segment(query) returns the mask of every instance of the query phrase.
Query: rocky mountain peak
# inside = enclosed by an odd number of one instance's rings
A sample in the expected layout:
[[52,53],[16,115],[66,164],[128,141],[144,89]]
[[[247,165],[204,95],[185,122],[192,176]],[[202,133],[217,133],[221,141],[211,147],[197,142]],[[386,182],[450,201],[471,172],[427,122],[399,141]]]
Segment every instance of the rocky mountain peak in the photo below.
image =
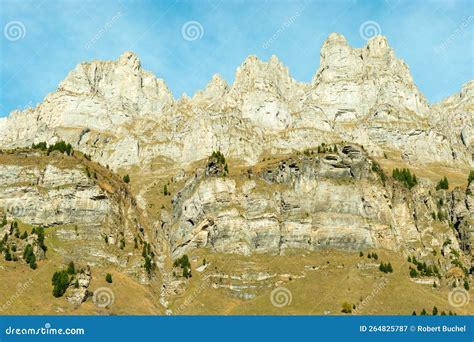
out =
[[[438,111],[441,111],[449,109],[451,110],[466,111],[470,111],[474,110],[474,80],[471,80],[463,85],[459,93],[454,94],[444,99],[438,103],[434,104],[433,108]],[[472,118],[472,113],[467,113]]]
[[0,120],[0,147],[29,146],[34,142],[45,141],[49,143],[62,139],[71,143],[77,149],[114,168],[132,165],[145,165],[157,157],[164,157],[184,165],[206,157],[212,151],[218,148],[231,158],[236,157],[250,164],[256,163],[265,151],[277,151],[284,153],[299,151],[333,141],[351,141],[365,146],[369,152],[379,153],[388,147],[400,151],[404,158],[421,162],[472,163],[472,131],[464,128],[472,121],[472,103],[474,82],[467,83],[460,94],[455,94],[432,108],[415,86],[407,65],[396,57],[384,36],[373,37],[363,48],[352,48],[341,34],[331,33],[322,46],[320,66],[310,84],[299,83],[291,77],[287,67],[274,55],[264,62],[252,54],[236,69],[235,80],[230,87],[220,75],[214,75],[205,88],[191,98],[185,97],[175,101],[165,82],[142,68],[139,58],[132,52],[126,52],[114,61],[94,61],[77,65],[60,85],[57,91],[51,94],[35,109],[12,113],[8,119]]
[[386,37],[381,35],[377,35],[367,41],[366,50],[369,51],[369,55],[376,56],[383,56],[384,54],[392,52],[392,50],[388,44],[387,38]]
[[199,102],[205,100],[216,100],[222,97],[229,89],[227,82],[218,74],[214,74],[211,79],[208,83],[204,90],[196,92],[196,93],[193,97],[193,101]]
[[[402,62],[397,60],[392,50],[389,45],[386,37],[379,35],[374,37],[369,40],[364,48],[354,48],[349,45],[343,35],[336,33],[331,33],[322,45],[321,54],[320,66],[313,80],[313,83],[321,81],[321,79],[329,81],[334,81],[341,78],[346,78],[380,76],[380,72],[374,72],[375,70],[391,67],[395,64],[401,68],[409,68]],[[408,69],[403,75],[411,80]]]
[[128,51],[122,54],[114,61],[96,61],[80,63],[76,66],[59,85],[58,91],[64,91],[81,95],[100,95],[106,98],[114,97],[118,97],[140,102],[137,95],[147,98],[158,98],[167,102],[174,98],[163,80],[159,79],[151,73],[142,69],[140,60],[135,53]]
[[[338,120],[352,120],[356,118],[366,117],[372,114],[380,104],[389,104],[407,113],[403,116],[408,120],[413,120],[415,113],[420,116],[426,116],[429,110],[429,104],[414,84],[408,66],[401,60],[396,57],[385,36],[376,36],[369,40],[364,48],[354,48],[349,45],[344,37],[340,34],[332,33],[322,45],[321,52],[320,65],[312,81],[312,101],[327,103],[334,108],[329,110],[329,116]],[[344,113],[340,112],[341,107],[345,109]]]
[[460,95],[461,99],[462,98],[470,99],[472,102],[474,99],[474,80],[471,80],[463,85]]
[[289,84],[290,83],[296,83],[291,77],[289,73],[288,68],[283,65],[275,55],[271,57],[268,62],[262,61],[256,56],[250,55],[245,60],[237,69],[235,77],[235,81],[232,87],[232,91],[248,91],[253,89],[268,90],[269,87],[283,85],[283,83]]
[[230,107],[236,108],[241,112],[242,117],[250,119],[253,124],[261,127],[281,130],[289,127],[291,123],[291,111],[292,103],[296,101],[302,91],[303,85],[295,81],[290,75],[288,69],[280,62],[276,56],[272,56],[267,62],[262,61],[255,56],[249,56],[237,70],[234,82],[226,97],[226,101],[230,104]]
[[[127,51],[114,61],[96,61],[78,64],[75,69],[68,74],[65,80],[61,82],[58,88],[58,92],[49,97],[50,102],[64,101],[64,97],[74,96],[73,102],[80,99],[81,103],[92,101],[96,107],[101,102],[101,107],[114,108],[116,112],[129,111],[131,115],[161,112],[164,107],[170,105],[173,101],[173,97],[165,82],[149,72],[142,69],[138,56],[132,52]],[[104,110],[96,110],[98,115]],[[111,121],[116,121],[113,117]],[[123,122],[123,118],[118,121]]]
[[208,87],[216,87],[222,89],[227,88],[228,86],[227,82],[224,80],[220,74],[214,74],[211,79],[212,80],[208,83]]
[[342,44],[347,44],[346,38],[343,35],[336,32],[331,32],[325,42],[329,43],[330,42],[338,42]]
[[133,52],[129,51],[125,51],[117,60],[118,64],[131,67],[134,70],[139,70],[141,67],[141,63],[138,56]]
[[320,65],[318,70],[313,79],[313,83],[317,83],[322,79],[329,81],[336,80],[339,78],[348,76],[352,77],[360,72],[360,65],[358,53],[353,48],[349,46],[344,36],[333,32],[325,41],[322,46],[320,54]]

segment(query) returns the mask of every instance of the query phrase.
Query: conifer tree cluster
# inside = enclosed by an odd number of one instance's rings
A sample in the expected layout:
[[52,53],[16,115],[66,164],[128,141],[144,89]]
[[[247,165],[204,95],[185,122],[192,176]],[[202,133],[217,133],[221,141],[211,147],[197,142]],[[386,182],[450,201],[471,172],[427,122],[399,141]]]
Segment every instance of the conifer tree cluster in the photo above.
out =
[[72,145],[69,143],[64,142],[66,141],[61,140],[52,145],[48,146],[46,142],[40,142],[36,144],[33,143],[31,147],[34,149],[37,149],[47,151],[48,156],[51,152],[55,151],[58,151],[64,154],[65,152],[67,155],[71,155],[73,151]]
[[410,257],[409,255],[408,259],[408,263],[409,262],[416,266],[416,268],[415,268],[411,266],[409,267],[410,277],[425,276],[431,277],[432,276],[438,276],[439,278],[439,270],[437,266],[433,264],[434,265],[427,265],[426,262],[422,262],[417,260],[415,256]]
[[384,273],[393,273],[393,268],[390,262],[386,264],[382,262],[381,262],[379,266],[379,270]]
[[395,168],[392,172],[392,177],[397,180],[403,183],[406,187],[411,189],[412,188],[417,184],[417,179],[415,174],[412,174],[410,170],[406,168],[401,169]]
[[211,163],[215,162],[218,166],[223,167],[222,175],[226,177],[229,173],[228,166],[225,157],[221,151],[219,150],[217,151],[213,151],[213,152],[209,158],[209,162]]
[[185,254],[180,258],[176,259],[173,264],[174,267],[179,267],[183,270],[182,274],[184,278],[188,278],[192,277],[191,270],[191,264],[190,264],[188,256]]
[[148,275],[150,276],[153,268],[153,262],[154,254],[152,250],[151,252],[151,246],[149,243],[145,242],[143,246],[142,255],[142,256],[144,259],[145,260],[144,267]]
[[61,297],[66,291],[70,283],[70,278],[68,273],[66,269],[61,271],[56,271],[53,276],[52,278],[53,292],[53,296],[56,297]]
[[367,256],[367,258],[371,259],[378,260],[378,256],[377,253],[373,252],[372,253],[368,253]]
[[33,227],[31,234],[36,234],[37,236],[37,240],[40,247],[46,252],[47,250],[47,248],[44,242],[45,237],[44,228],[45,227]]
[[[67,289],[71,284],[74,284],[74,287],[77,288],[79,287],[79,283],[75,273],[77,273],[75,265],[73,261],[70,261],[66,269],[54,272],[52,279],[53,291],[53,297],[59,297],[63,296]],[[83,272],[82,268],[79,273]]]
[[436,191],[437,190],[443,189],[446,190],[449,188],[449,184],[448,181],[446,177],[445,177],[439,181],[436,187]]
[[36,259],[32,246],[29,244],[27,244],[24,250],[23,254],[23,258],[30,266],[30,268],[35,269],[37,268]]

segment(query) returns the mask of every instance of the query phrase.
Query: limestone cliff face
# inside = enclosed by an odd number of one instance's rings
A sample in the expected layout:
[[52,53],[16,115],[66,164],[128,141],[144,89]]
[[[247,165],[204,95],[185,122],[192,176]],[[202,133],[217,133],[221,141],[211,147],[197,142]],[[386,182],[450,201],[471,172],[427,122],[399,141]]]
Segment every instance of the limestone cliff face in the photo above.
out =
[[[123,248],[134,244],[134,239],[147,240],[144,229],[145,225],[133,198],[124,184],[107,170],[91,162],[83,163],[84,159],[64,155],[53,151],[50,156],[41,151],[17,150],[0,153],[0,208],[10,222],[14,220],[34,226],[41,226],[54,230],[54,237],[59,243],[52,248],[66,260],[84,262],[91,265],[111,264],[139,277],[143,275],[140,252],[126,254]],[[0,230],[7,230],[8,226]]]
[[66,224],[79,224],[93,228],[99,227],[108,214],[113,215],[114,209],[105,192],[93,183],[86,175],[85,170],[75,169],[63,169],[53,163],[42,166],[4,164],[0,165],[0,174],[4,191],[1,191],[0,206],[13,214],[17,218],[29,224],[50,226]]
[[[465,195],[455,192],[450,195],[443,193],[433,195],[436,191],[429,183],[421,184],[412,192],[398,182],[383,180],[373,171],[374,165],[361,148],[355,145],[340,145],[332,152],[321,155],[310,153],[279,161],[256,173],[250,170],[247,174],[231,177],[212,177],[202,170],[197,171],[173,200],[172,218],[167,217],[161,224],[169,233],[171,251],[175,258],[194,248],[205,247],[220,252],[244,254],[261,253],[284,254],[286,249],[299,249],[316,250],[324,249],[363,250],[369,248],[381,248],[399,252],[404,255],[415,254],[424,256],[447,241],[453,241],[453,248],[459,248],[458,240],[464,245],[463,249],[469,253],[472,210],[463,205]],[[444,196],[444,203],[453,203],[457,217],[454,231],[438,227],[431,213],[437,210],[437,196]]]
[[474,244],[474,182],[471,182],[465,190],[457,189],[447,196],[447,201],[449,205],[449,212],[457,237],[460,242],[461,249],[472,256]]
[[464,85],[460,93],[452,95],[432,107],[432,116],[429,123],[446,134],[446,139],[452,147],[452,155],[454,159],[466,158],[474,161],[474,81],[470,81]]
[[0,120],[0,147],[30,146],[33,142],[63,140],[70,142],[74,148],[90,155],[96,160],[115,169],[135,165],[144,166],[161,157],[183,166],[206,157],[214,150],[220,149],[228,157],[242,160],[252,166],[266,153],[292,152],[314,147],[324,142],[352,141],[363,145],[371,155],[377,156],[390,149],[410,162],[417,163],[439,162],[448,165],[472,167],[472,105],[473,101],[472,82],[468,83],[459,95],[455,95],[434,106],[430,106],[414,84],[407,65],[397,57],[383,36],[373,37],[364,48],[351,48],[341,34],[331,34],[322,46],[320,65],[310,84],[299,83],[291,77],[287,68],[274,56],[266,63],[253,56],[248,57],[237,70],[234,83],[230,86],[216,74],[207,87],[192,98],[184,97],[175,101],[164,82],[143,69],[137,56],[128,51],[113,62],[95,61],[78,65],[59,86],[57,91],[47,96],[43,102],[35,108],[21,112],[15,111],[6,119]]

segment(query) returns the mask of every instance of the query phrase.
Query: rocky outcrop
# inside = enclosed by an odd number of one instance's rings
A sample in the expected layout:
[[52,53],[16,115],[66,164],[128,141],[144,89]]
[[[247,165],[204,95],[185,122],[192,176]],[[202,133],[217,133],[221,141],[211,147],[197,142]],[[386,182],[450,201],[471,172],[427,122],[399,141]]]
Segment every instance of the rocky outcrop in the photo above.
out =
[[0,194],[0,206],[7,209],[6,211],[16,218],[28,224],[50,226],[68,224],[81,224],[96,230],[109,215],[113,215],[113,208],[105,192],[86,176],[85,169],[61,169],[59,165],[47,164],[44,168],[18,165],[1,164],[0,169],[0,176],[4,181],[2,185],[3,190]]
[[449,194],[447,199],[449,207],[449,213],[453,228],[456,232],[457,238],[460,242],[461,249],[467,254],[471,255],[473,254],[474,234],[474,182],[470,182],[466,190],[456,189]]
[[91,280],[92,276],[91,271],[89,265],[85,269],[81,269],[78,273],[74,275],[73,280],[70,285],[67,291],[66,296],[66,300],[70,303],[75,305],[79,305],[88,299],[93,294],[88,290]]
[[464,85],[460,93],[452,95],[439,103],[433,106],[430,124],[444,133],[452,148],[451,154],[454,159],[465,159],[474,161],[474,81],[470,81]]
[[[358,145],[336,145],[327,147],[330,153],[319,153],[312,151],[275,163],[256,173],[248,172],[247,176],[223,177],[207,177],[204,172],[198,170],[181,191],[176,194],[173,200],[173,218],[164,225],[169,231],[171,251],[175,258],[194,248],[205,247],[219,252],[245,254],[260,253],[282,254],[289,249],[300,249],[317,250],[324,249],[363,250],[369,248],[382,248],[400,252],[404,254],[421,253],[420,245],[425,244],[423,250],[430,250],[439,243],[425,237],[432,222],[431,213],[436,204],[429,193],[434,189],[429,185],[419,185],[413,193],[397,182],[390,180],[385,184],[373,170],[375,165]],[[437,240],[457,240],[452,231],[437,233]]]
[[[146,241],[148,238],[144,229],[147,223],[143,223],[134,199],[123,182],[106,169],[81,157],[74,157],[54,152],[49,155],[42,151],[18,150],[0,153],[0,174],[0,207],[9,222],[17,221],[34,226],[40,226],[54,230],[53,237],[59,241],[53,248],[66,259],[91,265],[101,265],[114,264],[130,273],[142,273],[141,256],[137,249],[135,253],[127,254],[125,246],[134,246],[135,240]],[[36,242],[36,234],[31,234],[28,238],[38,261],[44,258],[44,253]]]

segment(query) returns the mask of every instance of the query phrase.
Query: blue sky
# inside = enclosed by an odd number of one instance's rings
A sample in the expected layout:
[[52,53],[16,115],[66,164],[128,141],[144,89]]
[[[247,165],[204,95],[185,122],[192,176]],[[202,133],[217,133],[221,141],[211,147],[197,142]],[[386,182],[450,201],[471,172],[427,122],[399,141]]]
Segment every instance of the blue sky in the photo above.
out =
[[318,66],[321,45],[331,31],[342,33],[351,45],[357,47],[363,46],[366,38],[376,32],[385,35],[396,54],[407,62],[417,85],[432,103],[460,90],[462,85],[473,78],[474,42],[474,2],[449,0],[425,1],[396,0],[298,1],[241,0],[183,1],[116,0],[112,1],[69,0],[55,1],[22,1],[0,0],[0,22],[2,30],[0,50],[0,116],[8,115],[11,110],[36,105],[50,92],[54,91],[59,83],[75,65],[83,61],[97,59],[115,59],[124,51],[131,50],[138,54],[144,68],[164,79],[177,98],[183,93],[190,95],[205,86],[214,73],[219,73],[229,82],[233,82],[235,70],[250,53],[266,60],[274,53],[288,67],[292,76],[299,81],[310,81]]

